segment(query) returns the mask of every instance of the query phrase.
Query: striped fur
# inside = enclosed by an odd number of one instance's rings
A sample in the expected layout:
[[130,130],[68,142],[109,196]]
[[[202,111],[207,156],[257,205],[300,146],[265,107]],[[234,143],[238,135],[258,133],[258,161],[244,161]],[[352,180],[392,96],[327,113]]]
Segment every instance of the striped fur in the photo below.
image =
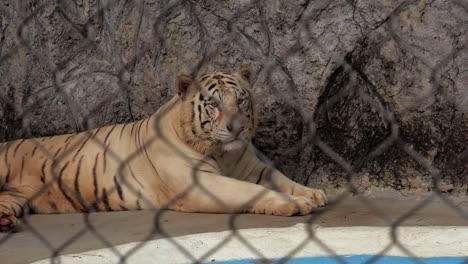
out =
[[[18,223],[18,219],[31,210],[37,213],[69,213],[99,211],[135,210],[159,208],[167,208],[180,211],[221,213],[234,211],[282,215],[303,214],[326,202],[323,192],[301,186],[289,180],[281,173],[258,160],[250,141],[256,130],[256,117],[250,85],[254,72],[250,66],[242,66],[238,72],[231,74],[216,72],[205,74],[194,80],[187,76],[180,76],[176,83],[178,94],[151,116],[138,122],[102,127],[76,134],[32,139],[24,139],[0,144],[0,231],[10,231]],[[266,196],[253,200],[263,191]],[[206,189],[214,192],[208,196]]]

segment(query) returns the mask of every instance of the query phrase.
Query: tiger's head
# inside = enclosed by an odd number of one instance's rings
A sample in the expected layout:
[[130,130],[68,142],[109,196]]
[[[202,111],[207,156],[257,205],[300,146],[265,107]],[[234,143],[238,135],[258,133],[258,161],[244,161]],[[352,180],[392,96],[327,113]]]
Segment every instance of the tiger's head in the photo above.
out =
[[229,74],[221,72],[212,72],[204,74],[194,80],[190,77],[186,75],[182,75],[177,78],[176,85],[178,94],[182,106],[180,115],[181,119],[182,136],[184,140],[196,150],[205,154],[220,147],[226,150],[236,148],[249,141],[254,135],[256,127],[256,116],[251,89],[251,83],[253,78],[254,72],[253,68],[249,65],[243,65],[237,72]]

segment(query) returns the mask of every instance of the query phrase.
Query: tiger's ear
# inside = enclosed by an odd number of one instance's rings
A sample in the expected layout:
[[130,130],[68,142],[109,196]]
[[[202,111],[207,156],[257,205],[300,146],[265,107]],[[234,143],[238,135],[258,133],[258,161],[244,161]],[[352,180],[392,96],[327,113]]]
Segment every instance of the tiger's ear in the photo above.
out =
[[239,68],[238,73],[239,75],[244,78],[247,82],[251,84],[254,78],[255,72],[254,68],[249,64],[244,64]]
[[185,75],[181,75],[177,78],[176,82],[176,86],[178,95],[182,97],[183,97],[186,95],[193,83],[193,79],[189,76]]

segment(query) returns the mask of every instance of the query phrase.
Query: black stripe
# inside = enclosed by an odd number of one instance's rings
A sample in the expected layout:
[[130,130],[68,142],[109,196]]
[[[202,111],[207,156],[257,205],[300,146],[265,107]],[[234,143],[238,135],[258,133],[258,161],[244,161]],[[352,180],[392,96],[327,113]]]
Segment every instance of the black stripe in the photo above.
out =
[[201,81],[203,81],[207,79],[209,77],[210,77],[209,73],[208,75],[205,75],[201,77]]
[[66,143],[63,148],[65,149],[63,150],[67,150],[69,145],[70,145],[71,141],[70,141]]
[[208,123],[210,123],[210,121],[208,120],[201,123],[202,128],[203,127]]
[[99,132],[103,127],[99,127],[94,134],[94,136],[98,134]]
[[75,159],[84,146],[88,141],[88,140],[92,138],[90,137],[93,137],[93,134],[89,135],[87,139],[84,141],[80,147],[76,152],[73,158],[74,159]]
[[201,105],[198,105],[199,119],[201,122],[201,117],[202,113],[201,109]]
[[255,184],[259,184],[259,183],[262,179],[263,178],[263,174],[267,167],[265,167],[261,170],[260,175]]
[[146,131],[150,130],[148,129],[149,125],[150,122],[148,122],[152,119],[148,118],[147,117],[146,126],[145,124]]
[[117,180],[116,176],[114,176],[114,182],[116,186],[119,198],[123,201],[125,201],[125,200],[123,196],[122,188],[118,181]]
[[8,164],[8,155],[9,149],[11,145],[10,143],[6,143],[5,158],[5,164]]
[[236,88],[235,86],[232,90],[234,91],[236,98],[239,98],[239,92]]
[[237,84],[231,81],[227,81],[226,83],[234,86],[237,86]]
[[117,126],[114,125],[110,130],[106,136],[104,140],[104,143],[103,144],[105,145],[110,135],[115,128]]
[[108,145],[106,145],[103,153],[103,175],[106,171],[107,163],[107,157],[106,159],[107,152],[109,148],[110,144]]
[[86,209],[88,207],[83,203],[83,199],[84,200],[80,190],[79,181],[80,174],[82,161],[84,156],[82,155],[79,160],[78,165],[75,176],[74,187],[79,201],[83,209]]
[[94,193],[96,202],[96,206],[97,206],[98,194],[98,185],[96,169],[100,153],[97,153],[93,167],[92,173],[93,175],[93,179]]
[[131,127],[130,135],[132,135],[134,130],[135,126],[137,123],[132,123],[132,129]]
[[75,135],[70,135],[65,139],[64,143],[68,143],[68,141]]
[[216,85],[216,83],[211,84],[208,88],[208,91],[212,90]]
[[36,151],[38,147],[37,143],[33,149],[31,156],[32,158],[34,156]]
[[62,149],[62,147],[59,147],[58,149],[53,156],[55,158],[56,158],[58,154]]
[[42,165],[41,167],[41,171],[42,173],[40,177],[42,183],[45,183],[45,167],[48,160],[46,159]]
[[63,179],[63,173],[65,169],[66,169],[69,164],[69,161],[67,161],[60,171],[59,174],[58,181],[58,185],[60,190],[64,195],[67,200],[71,205],[74,209],[78,211],[78,209],[75,203],[72,198],[68,195],[63,187],[63,182],[62,177]]
[[22,159],[20,173],[20,182],[22,181],[24,168],[25,158],[25,156],[22,156]]
[[112,211],[112,209],[109,203],[109,200],[106,192],[106,188],[103,188],[102,191],[102,200],[106,208],[106,211]]
[[58,179],[60,185],[61,179],[62,176],[64,171],[69,164],[69,161],[67,161],[61,169],[59,173],[59,176]]
[[204,98],[202,94],[200,92],[199,96],[199,100],[202,101],[204,100]]
[[132,177],[138,184],[138,185],[144,189],[146,188],[141,184],[141,183],[135,176],[129,164],[128,166],[129,170]]
[[22,139],[17,145],[14,150],[13,153],[13,157],[16,156],[17,151],[21,145],[25,142],[25,139]]
[[191,120],[193,123],[195,113],[194,110],[194,101],[191,101],[192,107]]
[[7,168],[7,171],[5,179],[5,184],[8,183],[10,175],[10,168],[9,164],[6,164]]
[[120,132],[120,134],[119,138],[121,139],[126,126],[129,124],[124,124]]

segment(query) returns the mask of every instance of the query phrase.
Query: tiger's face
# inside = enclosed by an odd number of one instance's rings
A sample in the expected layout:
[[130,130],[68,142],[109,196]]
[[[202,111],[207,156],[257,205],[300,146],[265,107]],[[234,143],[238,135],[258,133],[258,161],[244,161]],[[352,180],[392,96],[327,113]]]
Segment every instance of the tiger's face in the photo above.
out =
[[178,78],[177,82],[178,92],[185,106],[183,111],[191,113],[186,119],[186,127],[190,126],[189,137],[196,143],[202,144],[221,145],[226,147],[248,141],[252,138],[255,130],[255,114],[250,85],[253,75],[253,70],[250,66],[244,65],[239,71],[231,74],[219,72],[213,72],[205,74],[194,80],[187,76],[183,75]]

